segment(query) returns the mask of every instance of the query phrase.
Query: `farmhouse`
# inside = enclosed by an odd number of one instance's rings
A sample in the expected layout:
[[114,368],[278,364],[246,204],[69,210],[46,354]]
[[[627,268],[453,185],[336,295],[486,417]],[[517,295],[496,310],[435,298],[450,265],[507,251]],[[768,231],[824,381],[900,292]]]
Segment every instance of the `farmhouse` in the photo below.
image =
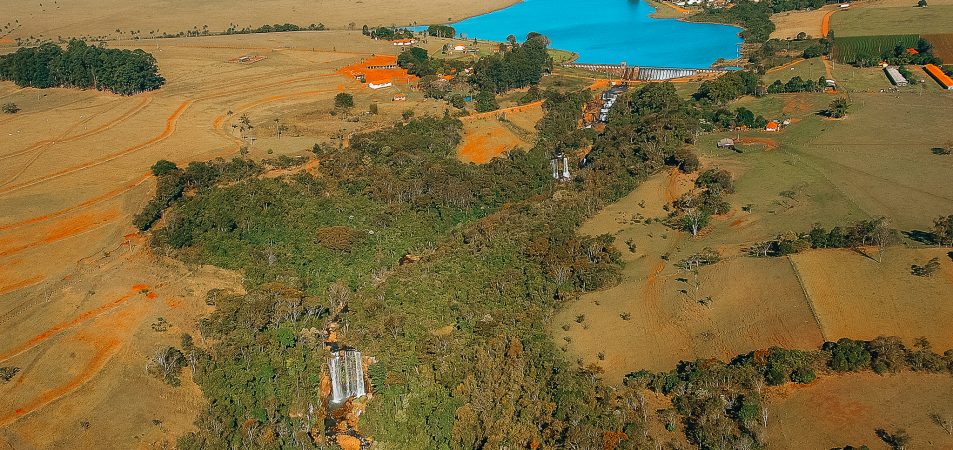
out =
[[897,67],[891,66],[886,66],[884,70],[889,80],[895,85],[899,87],[902,86],[907,86],[908,82],[905,78],[899,71]]
[[371,89],[380,89],[390,87],[394,84],[390,81],[378,81],[376,82],[369,82],[368,85]]
[[394,46],[411,46],[417,43],[416,39],[398,39],[398,40],[391,41]]
[[402,93],[398,93],[393,96],[393,101],[406,101],[407,97],[406,94]]
[[933,64],[927,64],[924,68],[943,88],[949,90],[953,90],[953,80],[940,69],[940,68]]
[[780,129],[780,125],[778,122],[774,121],[769,121],[771,122],[768,122],[765,128],[765,131],[772,132],[778,131]]

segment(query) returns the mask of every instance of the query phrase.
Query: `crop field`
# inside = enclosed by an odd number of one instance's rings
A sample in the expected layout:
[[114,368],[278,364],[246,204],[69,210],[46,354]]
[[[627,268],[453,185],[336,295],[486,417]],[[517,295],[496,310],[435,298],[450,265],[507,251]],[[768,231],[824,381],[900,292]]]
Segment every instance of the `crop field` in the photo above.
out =
[[935,34],[923,35],[922,37],[933,45],[933,53],[947,64],[953,63],[953,33],[945,33],[943,34]]
[[907,34],[905,35],[888,35],[866,36],[844,37],[836,37],[833,52],[833,57],[837,62],[848,63],[855,61],[860,57],[879,57],[884,50],[893,50],[898,44],[908,47],[915,47],[920,36],[913,34]]

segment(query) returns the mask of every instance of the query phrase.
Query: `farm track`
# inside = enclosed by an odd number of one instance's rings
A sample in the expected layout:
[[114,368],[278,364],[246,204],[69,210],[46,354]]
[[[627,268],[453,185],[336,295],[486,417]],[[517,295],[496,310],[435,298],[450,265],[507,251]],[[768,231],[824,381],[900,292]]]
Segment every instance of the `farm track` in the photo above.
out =
[[152,95],[143,95],[142,101],[135,105],[118,117],[107,122],[95,128],[76,135],[67,136],[67,134],[101,114],[102,112],[84,119],[74,124],[57,138],[38,141],[24,149],[6,154],[0,155],[0,161],[17,156],[58,143],[65,143],[80,140],[103,132],[133,117],[152,102]]
[[165,129],[158,135],[146,141],[110,154],[104,157],[85,163],[81,165],[68,168],[18,184],[13,185],[8,187],[0,188],[0,194],[5,194],[48,181],[67,175],[94,167],[118,158],[143,149],[167,139],[175,130],[175,125],[179,119],[192,103],[190,100],[186,100],[167,118]]

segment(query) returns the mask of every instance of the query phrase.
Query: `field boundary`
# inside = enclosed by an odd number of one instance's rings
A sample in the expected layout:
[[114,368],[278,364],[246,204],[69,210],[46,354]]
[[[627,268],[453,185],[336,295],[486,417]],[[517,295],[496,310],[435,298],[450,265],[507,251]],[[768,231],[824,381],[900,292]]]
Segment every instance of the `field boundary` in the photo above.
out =
[[827,343],[829,341],[827,334],[820,318],[817,312],[812,298],[802,278],[796,263],[794,261],[790,256],[786,256],[793,270],[798,283],[803,293],[812,315],[817,325],[823,340]]

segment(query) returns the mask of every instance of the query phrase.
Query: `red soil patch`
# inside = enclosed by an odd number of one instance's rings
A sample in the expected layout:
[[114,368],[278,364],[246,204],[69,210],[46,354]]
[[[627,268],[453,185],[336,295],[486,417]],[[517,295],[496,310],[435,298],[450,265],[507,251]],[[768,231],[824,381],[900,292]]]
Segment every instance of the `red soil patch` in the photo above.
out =
[[767,150],[774,150],[778,145],[776,140],[772,138],[745,137],[738,140],[739,143],[744,144],[760,144],[765,146]]
[[483,164],[511,149],[518,146],[521,142],[501,128],[495,127],[487,131],[475,135],[469,132],[464,133],[462,149],[459,154],[461,160],[478,164]]
[[[15,237],[9,237],[0,241],[0,246],[14,244],[5,248],[0,247],[0,257],[6,257],[23,251],[66,239],[97,228],[116,219],[119,215],[118,211],[114,209],[97,214],[89,213],[70,218],[66,218],[45,231],[40,239],[31,242],[25,243]],[[29,235],[41,234],[34,232]]]
[[396,65],[397,61],[397,57],[392,55],[377,55],[363,60],[357,63],[337,69],[337,73],[349,78],[355,78],[358,74],[363,74],[366,82],[371,83],[393,82],[394,83],[410,83],[415,82],[420,79],[413,75],[408,74],[407,71],[401,68],[387,69],[373,69],[369,67],[389,66]]
[[830,28],[830,22],[831,16],[838,10],[833,10],[828,12],[823,16],[821,26],[821,37],[825,37],[829,34]]
[[23,343],[0,355],[0,362],[4,361],[22,353],[44,342],[50,338],[64,331],[82,323],[97,317],[126,303],[133,298],[134,298],[138,291],[129,293],[115,300],[83,313],[71,319],[59,323],[53,326]]

